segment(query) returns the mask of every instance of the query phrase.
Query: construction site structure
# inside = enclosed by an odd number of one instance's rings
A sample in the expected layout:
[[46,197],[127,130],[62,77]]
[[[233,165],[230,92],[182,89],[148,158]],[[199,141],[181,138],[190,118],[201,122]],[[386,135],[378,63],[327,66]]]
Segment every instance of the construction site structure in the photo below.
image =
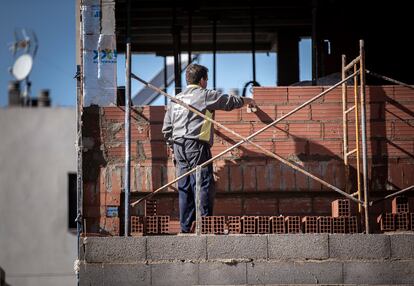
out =
[[[203,117],[201,112],[165,92],[166,85],[158,87],[134,74],[132,67],[132,52],[154,48],[156,52],[169,54],[162,39],[154,46],[148,45],[143,32],[142,45],[133,37],[138,37],[131,14],[135,8],[145,24],[147,13],[155,8],[149,2],[113,1],[81,1],[80,43],[78,98],[78,247],[79,281],[87,285],[103,283],[127,285],[131,281],[150,285],[235,284],[298,284],[302,283],[359,284],[401,284],[414,282],[414,273],[404,271],[414,265],[414,253],[407,251],[414,240],[412,229],[412,215],[408,210],[414,199],[409,191],[414,187],[413,141],[412,120],[414,101],[414,91],[411,85],[371,71],[366,68],[364,40],[359,40],[359,54],[349,62],[342,54],[342,78],[328,86],[316,86],[321,58],[313,57],[313,86],[287,86],[297,81],[298,67],[287,69],[287,61],[297,59],[296,51],[297,37],[289,39],[287,31],[276,24],[277,32],[278,70],[290,70],[278,73],[278,87],[258,87],[256,79],[255,52],[266,49],[266,40],[256,42],[259,33],[267,34],[262,17],[265,9],[283,10],[285,6],[269,7],[260,2],[247,6],[238,6],[239,17],[247,11],[249,17],[241,18],[240,25],[250,27],[249,49],[243,41],[226,43],[231,51],[235,46],[252,51],[253,97],[259,105],[256,113],[247,110],[217,111],[214,119],[206,119],[216,126],[215,143],[212,148],[213,158],[177,178],[161,130],[166,106],[132,106],[131,81],[137,80],[153,91]],[[206,164],[213,164],[217,192],[213,217],[201,217],[197,208],[195,235],[179,236],[178,205],[176,182],[182,177],[199,172]],[[181,35],[183,19],[189,20],[186,47],[189,60],[205,40],[199,30],[208,11],[225,10],[229,2],[218,5],[214,0],[212,6],[189,7],[184,11],[178,3],[164,9],[172,11],[171,24],[176,91],[181,89]],[[116,56],[119,51],[125,51],[125,101],[117,101],[116,70]],[[223,31],[235,24],[223,18],[207,18],[212,25],[213,85],[216,89],[217,24],[223,21]],[[315,44],[320,38],[316,31],[318,4],[314,1],[308,30]],[[398,85],[368,85],[366,78],[369,75]],[[395,198],[391,215],[386,211],[388,198]],[[295,22],[286,24],[297,33],[301,25]],[[124,44],[116,40],[119,34],[126,35]],[[310,9],[296,1],[292,6]],[[188,273],[185,278],[177,277],[176,272]],[[401,194],[407,195],[406,202],[401,203]],[[399,230],[393,235],[378,233]],[[320,47],[315,46],[312,50],[316,55]]]

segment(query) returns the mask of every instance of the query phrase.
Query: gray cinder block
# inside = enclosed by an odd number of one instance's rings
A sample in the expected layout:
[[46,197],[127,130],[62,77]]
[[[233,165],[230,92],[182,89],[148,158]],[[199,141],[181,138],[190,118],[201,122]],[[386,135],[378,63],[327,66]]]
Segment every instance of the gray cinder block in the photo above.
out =
[[269,235],[268,237],[269,259],[283,260],[306,259],[325,259],[329,257],[328,248],[328,234],[288,234],[282,235],[278,235]]

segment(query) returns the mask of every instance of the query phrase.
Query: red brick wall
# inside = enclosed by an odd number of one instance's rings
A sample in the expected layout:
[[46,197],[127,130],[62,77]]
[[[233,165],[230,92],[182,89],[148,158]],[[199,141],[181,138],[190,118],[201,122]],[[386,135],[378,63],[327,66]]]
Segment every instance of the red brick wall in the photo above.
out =
[[[244,214],[271,215],[277,214],[290,215],[324,215],[330,213],[330,201],[340,196],[315,181],[272,158],[266,157],[254,146],[243,144],[214,162],[217,194],[215,209],[217,215],[240,215]],[[344,190],[346,185],[343,158],[341,89],[337,88],[313,103],[257,136],[254,141],[267,149],[295,162],[311,173]],[[367,91],[367,128],[370,190],[375,192],[406,187],[414,183],[414,91],[403,87],[387,86],[368,86]],[[123,167],[124,155],[124,111],[122,107],[110,107],[100,108],[92,107],[84,109],[83,122],[83,137],[85,148],[83,161],[85,217],[91,221],[89,230],[96,232],[103,228],[116,235],[116,227],[106,228],[112,224],[105,220],[107,207],[121,206],[124,171]],[[134,198],[154,190],[172,180],[175,174],[161,131],[165,107],[145,107],[134,108],[131,117],[131,175],[131,189]],[[216,111],[216,120],[246,137],[323,91],[326,87],[259,87],[254,89],[254,96],[259,106],[257,114],[247,113],[244,108],[228,112]],[[159,214],[178,217],[178,203],[175,187],[166,190],[164,195],[157,196]],[[217,128],[212,152],[214,156],[240,140],[221,128]],[[354,192],[355,178],[355,160],[351,158],[351,181],[347,184]],[[355,139],[355,130],[351,119],[348,134],[350,141]],[[142,206],[132,209],[132,214],[142,214],[143,210]],[[352,91],[350,87],[348,97],[352,99]],[[356,145],[350,142],[350,149]]]

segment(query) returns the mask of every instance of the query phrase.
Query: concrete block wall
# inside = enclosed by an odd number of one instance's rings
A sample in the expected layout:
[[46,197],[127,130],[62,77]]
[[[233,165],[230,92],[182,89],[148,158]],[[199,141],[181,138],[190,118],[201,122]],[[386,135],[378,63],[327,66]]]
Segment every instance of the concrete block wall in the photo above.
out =
[[224,235],[131,237],[103,238],[88,237],[84,240],[80,278],[81,285],[265,285],[293,284],[376,285],[414,285],[414,235],[404,234],[385,235],[379,234],[364,235],[360,234],[302,234],[286,235]]
[[[215,207],[215,215],[329,215],[330,203],[340,196],[315,181],[275,160],[265,156],[256,148],[244,143],[214,163],[217,193]],[[300,165],[306,170],[343,190],[355,191],[355,160],[351,158],[350,182],[346,182],[343,160],[341,88],[338,88],[256,137],[254,141],[269,150]],[[414,184],[414,128],[414,92],[408,88],[395,86],[367,86],[367,135],[369,184],[373,198],[382,196],[383,192],[400,189]],[[118,235],[119,217],[108,217],[108,208],[121,210],[124,170],[123,166],[124,156],[124,107],[90,107],[84,109],[83,122],[83,137],[85,149],[83,161],[84,173],[84,205],[90,231]],[[163,117],[166,110],[163,106],[133,107],[131,118],[132,135],[131,152],[131,188],[135,198],[154,190],[175,178],[175,171],[161,132]],[[216,120],[246,137],[329,87],[256,87],[253,94],[260,108],[257,113],[248,113],[243,108],[229,112],[216,111]],[[158,214],[178,217],[178,203],[175,185],[161,195],[157,196]],[[217,127],[212,153],[217,154],[239,141],[235,136]],[[372,208],[374,216],[388,210],[386,203],[379,203]],[[355,139],[355,130],[350,119],[350,129],[348,133],[350,140]],[[132,210],[132,214],[143,214],[143,205]],[[352,98],[352,88],[348,88],[348,98]]]

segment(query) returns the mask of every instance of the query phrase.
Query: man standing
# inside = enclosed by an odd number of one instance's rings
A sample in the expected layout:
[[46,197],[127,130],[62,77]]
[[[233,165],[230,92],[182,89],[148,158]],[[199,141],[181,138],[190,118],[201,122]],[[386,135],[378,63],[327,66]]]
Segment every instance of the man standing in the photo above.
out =
[[[212,123],[178,104],[171,101],[168,105],[164,120],[162,131],[169,147],[172,148],[173,153],[176,164],[176,175],[180,176],[185,173],[208,160],[212,157],[210,149],[213,144],[214,132]],[[208,78],[208,69],[202,65],[194,64],[190,64],[186,70],[186,77],[187,87],[176,98],[193,107],[210,118],[214,118],[214,110],[224,110],[228,111],[248,105],[252,106],[256,105],[253,99],[223,94],[217,91],[206,89]],[[180,219],[181,233],[188,233],[195,218],[195,206],[196,174],[194,173],[178,181]],[[200,206],[201,216],[212,216],[215,191],[214,187],[213,166],[210,164],[201,169],[201,181]]]

